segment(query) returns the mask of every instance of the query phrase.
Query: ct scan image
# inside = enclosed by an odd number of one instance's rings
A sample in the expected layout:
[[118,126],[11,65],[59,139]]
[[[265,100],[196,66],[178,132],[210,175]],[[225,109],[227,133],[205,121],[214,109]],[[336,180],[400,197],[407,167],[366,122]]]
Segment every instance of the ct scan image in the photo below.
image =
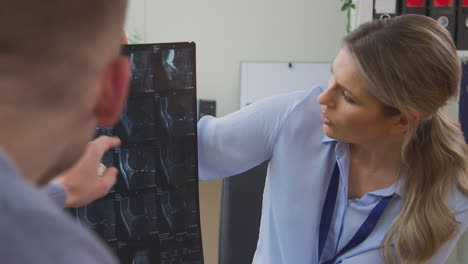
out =
[[178,49],[172,48],[162,48],[158,54],[157,58],[159,61],[158,65],[155,69],[156,78],[158,79],[157,89],[163,90],[167,89],[172,90],[194,89],[194,61],[190,58],[194,58],[194,50],[189,48],[182,48]]
[[116,127],[115,131],[116,135],[120,137],[123,143],[139,143],[139,142],[156,140],[156,130],[157,126],[156,113],[157,109],[156,108],[157,103],[155,98],[152,93],[148,93],[137,97],[132,96],[128,98],[127,103],[121,116],[120,121]]
[[111,241],[116,239],[116,225],[115,202],[113,199],[101,199],[87,206],[77,209],[76,215],[78,222],[90,228],[101,235],[102,238],[107,241]]
[[119,199],[119,212],[125,228],[126,235],[130,238],[135,238],[154,235],[158,233],[157,226],[157,196],[153,193],[145,193],[147,194],[133,195]]
[[76,221],[92,230],[108,244],[122,264],[204,264],[201,238],[198,184],[196,76],[195,43],[162,43],[154,44],[122,45],[122,54],[128,56],[131,64],[131,73],[129,95],[119,122],[112,128],[97,127],[95,137],[102,135],[119,137],[122,142],[121,146],[105,153],[102,162],[106,167],[116,167],[119,171],[117,183],[107,195],[86,206],[70,211]]
[[[151,50],[138,50],[138,48],[135,48],[136,52],[130,51],[129,56],[132,71],[131,86],[132,88],[130,92],[133,94],[149,92],[154,92],[155,88],[154,63],[154,59],[155,53]],[[127,47],[127,51],[129,48],[130,50],[135,49],[131,47]]]
[[159,166],[157,165],[158,151],[155,146],[150,146],[146,147],[138,147],[122,148],[116,152],[119,158],[119,168],[122,182],[121,186],[125,186],[125,190],[129,192],[133,190],[145,189],[153,187],[157,187],[157,170]]
[[192,97],[189,95],[184,95],[180,96],[166,96],[159,99],[158,107],[158,111],[159,117],[163,126],[162,128],[167,137],[174,137],[188,135],[193,135],[195,130],[194,127],[194,114],[192,102]]

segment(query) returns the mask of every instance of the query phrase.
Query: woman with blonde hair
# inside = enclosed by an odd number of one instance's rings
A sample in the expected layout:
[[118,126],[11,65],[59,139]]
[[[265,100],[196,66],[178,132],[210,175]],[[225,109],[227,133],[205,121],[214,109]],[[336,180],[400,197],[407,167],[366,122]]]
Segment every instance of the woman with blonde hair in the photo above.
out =
[[[366,87],[384,106],[384,113],[400,113],[408,123],[400,149],[398,172],[398,178],[402,183],[402,210],[395,219],[385,238],[384,257],[386,263],[419,263],[430,259],[446,243],[455,236],[461,235],[459,224],[448,206],[452,203],[462,203],[453,208],[457,214],[461,207],[466,207],[468,188],[467,159],[467,148],[458,122],[452,121],[442,113],[442,108],[450,98],[455,98],[460,86],[461,68],[454,44],[448,32],[431,19],[417,16],[409,16],[389,21],[382,21],[366,25],[346,38],[345,43],[356,62],[366,82]],[[466,196],[457,197],[458,192],[462,192]],[[462,225],[466,230],[466,216]],[[390,246],[394,241],[394,251]],[[459,201],[447,201],[451,198]],[[382,71],[387,68],[392,70]]]
[[425,16],[407,15],[385,20],[374,21],[363,25],[345,38],[343,46],[332,64],[332,76],[326,89],[321,87],[268,98],[254,103],[230,115],[220,118],[206,116],[199,121],[199,171],[201,180],[211,180],[234,175],[249,169],[266,160],[270,160],[265,185],[260,233],[253,263],[318,263],[322,264],[401,263],[443,263],[468,225],[468,195],[467,147],[458,123],[445,116],[441,110],[450,98],[456,97],[460,82],[461,68],[454,44],[448,32],[434,20]]

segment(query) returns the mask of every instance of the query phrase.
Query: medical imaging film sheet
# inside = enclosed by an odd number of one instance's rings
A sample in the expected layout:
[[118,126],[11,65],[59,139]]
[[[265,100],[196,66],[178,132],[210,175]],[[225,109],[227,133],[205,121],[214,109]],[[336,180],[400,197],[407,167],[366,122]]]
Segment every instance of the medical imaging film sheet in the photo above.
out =
[[125,45],[121,52],[129,57],[132,69],[129,96],[119,122],[114,128],[96,128],[96,135],[118,136],[122,141],[122,146],[104,154],[102,162],[107,167],[113,166],[119,169],[118,181],[108,195],[84,207],[72,210],[72,214],[80,224],[87,226],[97,233],[114,251],[122,263],[127,264],[203,264],[198,195],[198,185],[196,112],[195,43],[165,43],[159,44]]

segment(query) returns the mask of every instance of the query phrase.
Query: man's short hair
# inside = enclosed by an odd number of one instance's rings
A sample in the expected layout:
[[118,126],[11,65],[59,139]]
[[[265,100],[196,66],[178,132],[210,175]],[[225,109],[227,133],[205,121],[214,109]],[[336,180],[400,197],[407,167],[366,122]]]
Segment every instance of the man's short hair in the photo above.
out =
[[4,104],[27,105],[40,102],[45,105],[53,103],[79,94],[84,87],[80,87],[80,82],[84,76],[90,76],[97,73],[108,59],[119,54],[119,44],[128,0],[15,0],[3,4],[0,10],[0,105]]

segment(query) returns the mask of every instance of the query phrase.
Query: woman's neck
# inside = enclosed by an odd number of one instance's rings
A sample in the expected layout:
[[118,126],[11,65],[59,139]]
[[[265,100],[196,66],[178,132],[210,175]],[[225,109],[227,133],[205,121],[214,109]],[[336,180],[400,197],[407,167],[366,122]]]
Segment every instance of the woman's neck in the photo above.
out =
[[397,180],[399,167],[401,158],[400,157],[401,145],[396,142],[383,142],[382,144],[362,145],[354,144],[350,144],[350,162],[348,182],[348,199],[360,198],[367,193],[389,187]]

